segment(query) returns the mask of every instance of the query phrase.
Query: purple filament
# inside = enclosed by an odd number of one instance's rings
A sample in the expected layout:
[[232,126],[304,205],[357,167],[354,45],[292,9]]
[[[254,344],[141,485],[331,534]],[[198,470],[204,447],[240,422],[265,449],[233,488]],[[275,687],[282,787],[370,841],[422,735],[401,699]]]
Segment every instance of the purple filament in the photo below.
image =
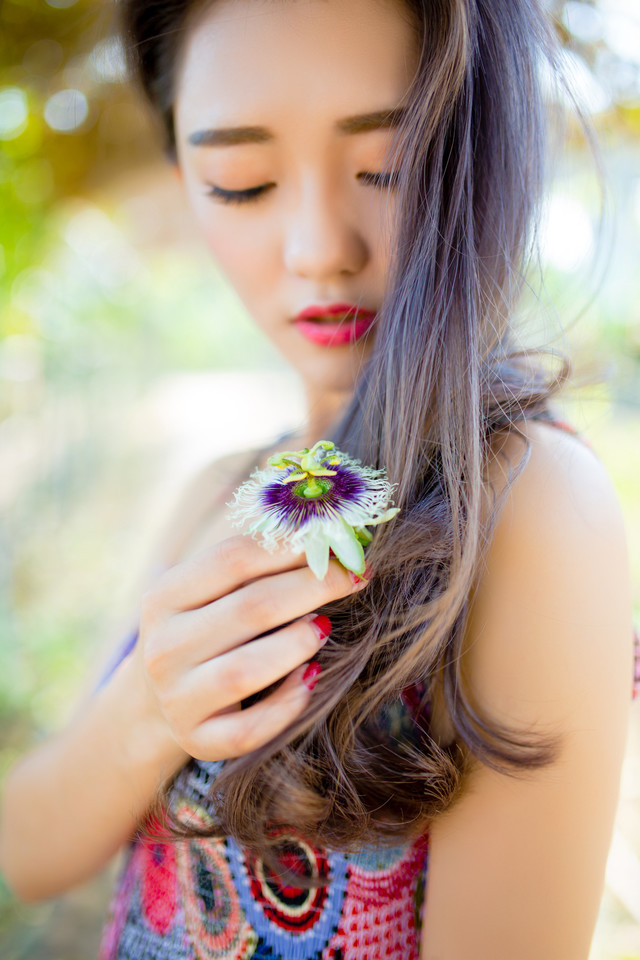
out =
[[261,491],[260,500],[263,510],[275,516],[279,523],[298,529],[313,519],[332,519],[346,505],[362,506],[367,494],[367,484],[357,473],[346,468],[335,465],[336,475],[329,478],[322,477],[316,479],[330,484],[329,489],[324,493],[316,497],[306,498],[294,492],[301,484],[278,481],[270,484]]

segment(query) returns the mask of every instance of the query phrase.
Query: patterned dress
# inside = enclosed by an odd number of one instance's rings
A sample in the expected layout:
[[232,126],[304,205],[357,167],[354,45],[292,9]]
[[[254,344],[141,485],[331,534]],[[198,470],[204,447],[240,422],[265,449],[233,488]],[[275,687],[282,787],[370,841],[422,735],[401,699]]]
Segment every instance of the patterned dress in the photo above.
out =
[[[281,830],[286,865],[327,881],[321,886],[308,890],[282,884],[260,860],[232,840],[201,839],[165,844],[140,840],[132,846],[114,898],[100,953],[101,960],[111,958],[212,960],[216,958],[282,960],[404,958],[418,958],[420,915],[426,870],[428,841],[427,836],[412,844],[385,852],[371,848],[352,858],[312,846],[294,829]],[[207,822],[205,795],[215,776],[217,764],[193,762],[182,772],[177,785],[176,810],[203,824]]]
[[[111,904],[100,948],[99,960],[337,960],[418,960],[422,908],[426,885],[429,843],[428,833],[413,842],[390,849],[365,847],[356,856],[316,847],[293,827],[280,830],[282,857],[289,870],[321,879],[321,885],[309,890],[283,883],[257,856],[231,839],[202,838],[166,843],[139,837],[130,845]],[[178,775],[172,789],[170,805],[178,817],[205,826],[212,822],[207,798],[222,763],[191,760]],[[410,734],[421,692],[412,687],[387,718],[394,734]],[[640,639],[634,635],[633,699],[640,693]],[[135,644],[135,635],[128,640],[103,678],[103,683]],[[159,823],[153,833],[163,835]]]
[[[278,831],[282,862],[291,870],[326,882],[310,890],[284,884],[256,855],[231,839],[205,838],[165,843],[140,836],[131,844],[115,890],[101,944],[99,960],[263,960],[380,960],[387,957],[417,960],[419,953],[419,931],[427,868],[428,835],[394,848],[367,847],[352,856],[314,846],[293,827]],[[178,775],[171,790],[170,805],[177,817],[203,827],[211,823],[208,797],[222,763],[191,760]],[[414,720],[423,691],[413,686],[384,718],[393,737],[415,736]],[[153,822],[153,836],[162,837],[161,824]],[[135,641],[133,636],[124,649],[130,649]]]

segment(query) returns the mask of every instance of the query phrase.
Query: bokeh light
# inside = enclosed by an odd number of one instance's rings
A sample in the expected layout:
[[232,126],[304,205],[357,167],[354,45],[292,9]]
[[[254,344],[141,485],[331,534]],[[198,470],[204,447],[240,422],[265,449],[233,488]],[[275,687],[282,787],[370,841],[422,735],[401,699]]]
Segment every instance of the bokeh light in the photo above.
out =
[[573,273],[581,268],[594,253],[595,245],[594,232],[590,217],[582,204],[568,195],[560,193],[551,195],[540,234],[541,255],[544,262],[560,271]]
[[126,78],[126,65],[123,47],[119,38],[110,37],[99,41],[94,47],[89,55],[88,62],[90,74],[99,82],[119,83]]
[[28,116],[28,103],[25,91],[17,87],[6,87],[0,91],[0,140],[10,140],[19,136],[26,128]]
[[75,89],[64,89],[53,94],[46,102],[44,108],[44,117],[48,125],[54,130],[62,132],[71,132],[82,126],[88,116],[89,106],[86,96],[82,91]]

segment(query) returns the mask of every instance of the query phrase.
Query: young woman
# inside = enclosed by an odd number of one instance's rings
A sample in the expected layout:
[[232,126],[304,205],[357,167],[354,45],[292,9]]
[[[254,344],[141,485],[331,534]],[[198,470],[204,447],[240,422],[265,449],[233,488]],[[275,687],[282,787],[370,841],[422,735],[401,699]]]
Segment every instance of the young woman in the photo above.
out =
[[610,481],[593,452],[552,418],[549,402],[567,373],[548,374],[537,355],[514,350],[513,317],[541,184],[543,118],[537,81],[539,63],[553,49],[537,0],[121,0],[125,40],[146,95],[164,124],[167,150],[213,254],[259,324],[302,376],[309,400],[305,432],[282,445],[301,449],[327,438],[364,464],[386,469],[400,513],[373,532],[365,578],[355,578],[333,558],[323,581],[290,549],[271,553],[231,529],[223,507],[235,485],[273,450],[254,453],[207,474],[190,492],[162,561],[166,569],[142,598],[138,631],[67,729],[18,763],[5,786],[1,864],[14,890],[27,900],[51,896],[89,877],[126,843],[128,851],[101,947],[102,958],[418,958],[434,960],[586,960],[601,897],[624,752],[632,676],[630,578],[620,512]]

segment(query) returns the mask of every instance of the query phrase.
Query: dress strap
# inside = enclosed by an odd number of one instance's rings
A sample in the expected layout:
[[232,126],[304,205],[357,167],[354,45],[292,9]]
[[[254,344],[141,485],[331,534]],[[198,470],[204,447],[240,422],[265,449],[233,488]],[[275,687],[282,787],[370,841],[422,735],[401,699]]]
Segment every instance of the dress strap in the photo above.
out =
[[583,432],[579,430],[570,422],[560,417],[556,416],[551,412],[544,412],[533,415],[530,419],[536,422],[544,423],[567,433],[584,443],[592,452],[595,452],[591,443]]
[[94,687],[92,695],[96,695],[109,681],[120,665],[133,650],[135,648],[138,638],[138,630],[136,628],[122,640],[108,662]]

